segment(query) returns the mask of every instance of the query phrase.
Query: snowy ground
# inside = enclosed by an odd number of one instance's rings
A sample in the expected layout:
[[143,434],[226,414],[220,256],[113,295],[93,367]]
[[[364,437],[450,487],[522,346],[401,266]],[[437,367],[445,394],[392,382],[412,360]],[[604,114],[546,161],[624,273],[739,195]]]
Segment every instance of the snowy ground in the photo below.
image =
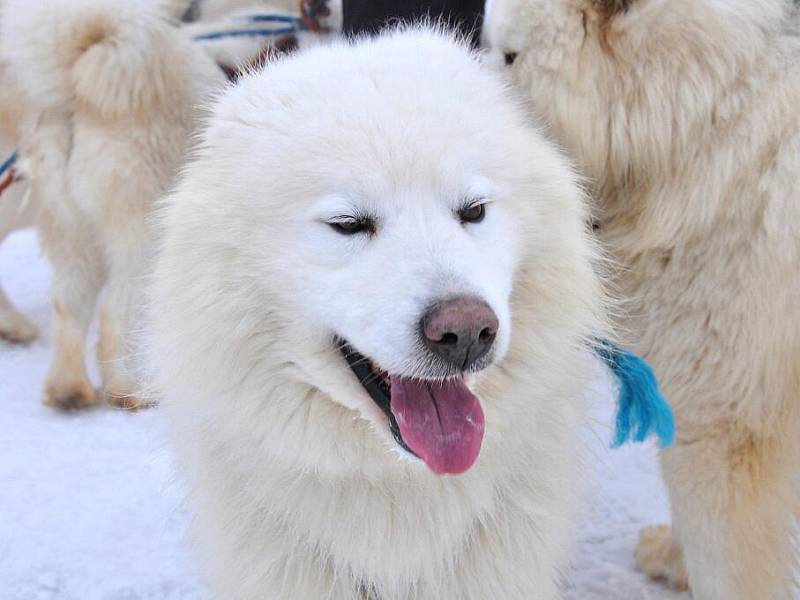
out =
[[[174,476],[162,418],[157,409],[132,415],[103,408],[75,415],[58,414],[40,403],[40,389],[49,356],[48,270],[32,232],[16,233],[0,247],[0,274],[4,286],[17,305],[38,324],[43,338],[26,349],[0,344],[0,522],[0,600],[199,600],[205,597],[185,534],[190,510],[183,504],[181,488]],[[607,391],[597,393],[598,425],[587,436],[595,455],[587,519],[581,531],[568,598],[572,600],[681,600],[689,597],[664,591],[635,571],[632,555],[639,527],[667,520],[665,493],[660,481],[653,447],[638,446],[610,452],[606,447],[611,406]]]

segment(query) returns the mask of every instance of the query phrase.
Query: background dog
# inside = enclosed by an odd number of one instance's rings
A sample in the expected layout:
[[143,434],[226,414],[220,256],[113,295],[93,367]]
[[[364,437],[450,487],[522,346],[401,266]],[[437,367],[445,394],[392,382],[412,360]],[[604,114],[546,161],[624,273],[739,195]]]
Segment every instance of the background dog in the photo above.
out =
[[132,359],[131,341],[137,328],[142,278],[152,246],[147,220],[153,202],[171,183],[188,147],[189,137],[202,113],[198,106],[224,85],[224,75],[207,54],[174,27],[174,5],[156,1],[131,3],[120,0],[77,0],[56,4],[42,1],[6,0],[2,17],[1,50],[21,94],[19,100],[24,109],[20,148],[35,201],[41,205],[39,231],[43,247],[53,267],[54,355],[45,386],[45,402],[61,408],[80,408],[94,403],[98,397],[87,375],[84,359],[85,338],[100,288],[105,288],[100,310],[101,324],[99,354],[105,396],[111,403],[127,407],[138,407],[136,369]]
[[795,4],[781,0],[494,0],[486,31],[495,64],[507,69],[551,124],[556,137],[576,156],[593,180],[598,200],[600,232],[622,267],[617,281],[630,303],[625,324],[636,347],[654,366],[677,416],[677,444],[663,453],[663,470],[671,495],[674,527],[645,530],[636,555],[641,569],[680,588],[689,583],[698,599],[785,598],[792,584],[793,479],[800,463],[800,304],[800,199],[796,183],[800,160],[800,45]]
[[592,264],[597,254],[588,234],[583,194],[569,165],[529,122],[501,82],[481,66],[465,47],[431,31],[407,31],[360,43],[313,48],[245,78],[222,97],[181,184],[162,204],[163,241],[153,280],[151,336],[155,377],[174,427],[178,453],[198,514],[196,533],[213,590],[221,598],[466,598],[553,598],[570,545],[579,486],[581,396],[593,370],[589,339],[603,330],[603,294]]

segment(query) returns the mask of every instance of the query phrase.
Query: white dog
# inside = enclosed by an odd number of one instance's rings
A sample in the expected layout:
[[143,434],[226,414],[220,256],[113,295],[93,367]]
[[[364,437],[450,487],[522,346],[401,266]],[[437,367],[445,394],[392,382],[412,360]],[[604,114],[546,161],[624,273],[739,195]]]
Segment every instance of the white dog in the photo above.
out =
[[582,193],[568,164],[528,121],[502,85],[463,46],[438,33],[411,30],[356,44],[314,48],[248,77],[224,95],[179,188],[164,202],[162,250],[155,270],[152,303],[154,365],[198,514],[196,530],[211,585],[220,598],[350,599],[355,598],[554,598],[570,544],[578,493],[580,398],[592,370],[588,339],[602,329],[602,299]]
[[92,404],[98,398],[87,375],[84,360],[85,337],[99,290],[105,288],[100,310],[101,326],[99,351],[104,391],[111,404],[138,407],[136,368],[132,361],[131,340],[137,327],[142,277],[152,245],[146,221],[156,198],[166,191],[185,155],[190,137],[202,113],[198,106],[224,85],[225,77],[207,54],[174,26],[174,4],[155,0],[133,3],[122,0],[71,0],[62,4],[39,0],[6,0],[0,35],[1,52],[20,91],[19,101],[24,108],[20,147],[35,200],[42,206],[38,227],[44,248],[53,267],[54,355],[45,386],[45,402],[61,408],[78,408]]
[[[106,130],[95,136],[97,156],[86,157],[81,167],[96,178],[88,183],[96,200],[111,177],[137,177],[128,199],[141,192],[143,198],[125,206],[126,199],[118,200],[122,213],[111,207],[111,213],[97,219],[88,214],[101,208],[98,201],[87,209],[62,199],[62,189],[48,204],[41,221],[44,244],[56,267],[56,297],[66,309],[56,311],[57,332],[56,356],[45,400],[60,407],[77,407],[93,403],[96,397],[82,374],[82,352],[78,352],[80,333],[93,309],[101,264],[117,273],[112,277],[118,282],[136,277],[142,263],[132,248],[112,250],[95,239],[107,221],[113,225],[108,234],[111,245],[119,245],[119,226],[138,227],[152,200],[153,190],[163,190],[173,175],[181,153],[176,151],[195,125],[196,118],[172,117],[195,110],[212,89],[222,88],[224,80],[199,49],[230,69],[245,68],[267,55],[265,48],[276,36],[223,37],[207,41],[203,36],[231,30],[277,28],[281,26],[245,22],[252,13],[300,16],[296,2],[264,2],[223,18],[223,7],[211,2],[203,2],[202,22],[175,30],[176,17],[185,11],[189,0],[153,1],[125,7],[113,17],[121,1],[100,0],[55,6],[46,2],[22,3],[12,1],[9,29],[23,27],[6,44],[7,59],[0,56],[0,162],[7,158],[24,141],[27,149],[21,162],[37,169],[30,139],[40,130],[55,132],[49,125],[75,112],[71,106],[82,93],[90,95],[89,110],[79,112],[93,120],[93,127]],[[17,229],[35,225],[42,193],[29,194],[26,182],[5,189],[0,207],[0,241]],[[0,288],[0,338],[24,343],[36,337],[36,329],[11,303]],[[83,55],[60,62],[44,56],[45,52],[61,53],[99,31],[100,38],[93,40],[96,73],[87,73],[88,66],[76,67]],[[114,386],[105,385],[111,400],[133,405],[131,377],[128,372],[109,377],[118,380]],[[109,81],[107,88],[74,90],[66,80],[74,73]],[[119,140],[129,136],[131,145],[109,154],[108,139]],[[103,362],[123,362],[114,350],[101,352]],[[25,86],[20,86],[7,60],[17,63],[16,70],[23,71]],[[128,244],[149,245],[138,233],[126,236]],[[109,105],[98,110],[100,101],[115,105],[118,115],[108,115]],[[174,70],[154,82],[147,79],[151,73]],[[129,346],[125,339],[109,341],[107,348]],[[126,252],[129,258],[116,259],[98,254]],[[96,177],[93,165],[104,164],[106,172]],[[114,88],[118,98],[101,98],[103,94]],[[146,111],[163,113],[153,120],[144,116]],[[139,97],[148,85],[154,98]],[[59,101],[61,114],[53,120],[53,109]],[[36,30],[38,38],[27,36],[25,27]],[[135,135],[122,135],[121,128],[138,131]],[[133,21],[125,22],[129,11],[138,13]],[[97,246],[79,257],[86,244]],[[47,126],[43,122],[43,112],[50,112]],[[177,104],[163,112],[163,105],[170,102]],[[70,326],[63,323],[62,317],[76,321]],[[138,203],[144,209],[126,212]],[[52,79],[56,95],[49,96]],[[107,167],[117,157],[121,164]],[[93,119],[93,114],[103,113],[101,120]],[[44,32],[52,35],[43,45]],[[124,260],[128,265],[109,266]],[[186,40],[198,38],[190,47]],[[61,333],[71,328],[75,335]],[[120,273],[132,268],[128,276]],[[62,302],[60,296],[72,296]]]
[[596,183],[600,232],[621,264],[619,285],[631,300],[626,326],[638,350],[652,362],[677,416],[677,444],[663,454],[663,467],[672,503],[673,527],[645,530],[636,555],[642,570],[679,588],[689,584],[699,600],[755,600],[787,597],[792,583],[793,482],[800,464],[800,201],[797,182],[800,169],[800,45],[796,4],[785,0],[495,0],[486,25],[494,62],[507,68]]

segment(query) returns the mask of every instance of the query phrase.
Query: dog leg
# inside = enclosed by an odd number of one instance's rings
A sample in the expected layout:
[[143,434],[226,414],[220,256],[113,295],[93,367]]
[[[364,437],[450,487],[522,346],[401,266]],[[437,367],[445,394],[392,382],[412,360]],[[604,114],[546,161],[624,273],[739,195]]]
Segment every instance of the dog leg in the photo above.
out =
[[0,338],[11,343],[27,343],[34,340],[38,337],[38,332],[35,326],[21,313],[16,309],[0,287]]
[[[25,185],[17,184],[5,191],[0,201],[0,243],[2,243],[9,234],[16,230],[32,226],[35,218],[35,212],[34,202],[25,200],[24,195]],[[0,286],[0,339],[13,343],[28,343],[38,337],[38,332],[35,326],[21,313],[14,307]]]
[[[700,429],[683,428],[676,446],[663,452],[662,464],[671,499],[673,515],[673,534],[682,547],[689,584],[695,597],[704,600],[788,599],[792,580],[793,477],[793,445],[785,436],[762,437],[734,422]],[[658,578],[665,578],[674,588],[685,584],[679,547],[665,529],[643,531],[637,554],[638,565],[647,573]]]
[[109,278],[100,313],[100,335],[98,355],[106,399],[111,405],[128,410],[143,408],[147,403],[140,399],[134,356],[135,352],[133,341],[139,319],[142,302],[143,271],[147,258],[148,239],[145,231],[144,218],[139,219],[135,216],[129,216],[124,232],[118,227],[111,231],[106,243],[109,266]]
[[91,226],[74,216],[71,222],[56,218],[44,209],[40,229],[43,247],[51,263],[53,270],[52,292],[53,298],[53,356],[45,384],[45,403],[64,410],[78,409],[90,406],[97,402],[97,394],[87,374],[85,363],[85,340],[103,277],[102,261],[99,250],[95,248]]
[[659,526],[646,528],[641,531],[636,552],[636,561],[639,569],[653,579],[661,581],[675,590],[684,591],[688,589],[688,581],[681,547],[673,538],[669,526]]

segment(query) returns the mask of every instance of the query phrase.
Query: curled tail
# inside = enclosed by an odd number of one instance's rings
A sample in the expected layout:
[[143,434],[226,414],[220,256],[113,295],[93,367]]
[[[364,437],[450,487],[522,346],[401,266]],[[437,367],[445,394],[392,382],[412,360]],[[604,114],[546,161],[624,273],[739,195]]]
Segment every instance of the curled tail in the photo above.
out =
[[172,26],[177,4],[174,0],[5,0],[0,18],[0,49],[28,102],[40,110],[69,110],[78,104],[110,118],[119,114],[147,110],[154,103],[169,97],[168,91],[174,87],[174,78],[182,76],[184,65],[171,64],[174,53],[165,51],[166,45],[184,42]]

